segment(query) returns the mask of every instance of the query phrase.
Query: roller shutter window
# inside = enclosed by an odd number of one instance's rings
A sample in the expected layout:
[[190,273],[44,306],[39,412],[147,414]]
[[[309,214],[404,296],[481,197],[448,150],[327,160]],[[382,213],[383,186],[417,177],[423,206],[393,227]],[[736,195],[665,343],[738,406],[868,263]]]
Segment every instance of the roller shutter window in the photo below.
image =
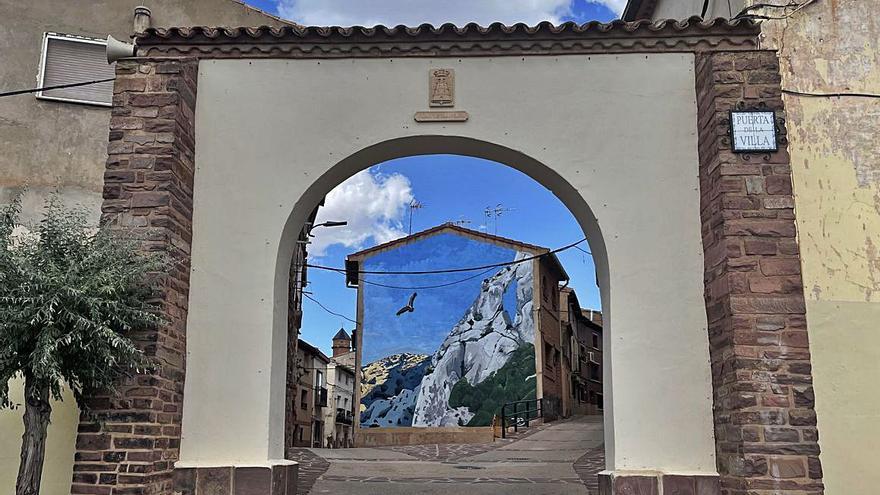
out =
[[[108,64],[105,55],[106,42],[103,40],[51,33],[46,33],[44,38],[40,79],[40,87],[53,86],[112,78],[115,76],[115,64]],[[37,92],[37,98],[106,106],[112,106],[113,81],[99,83],[69,88]]]

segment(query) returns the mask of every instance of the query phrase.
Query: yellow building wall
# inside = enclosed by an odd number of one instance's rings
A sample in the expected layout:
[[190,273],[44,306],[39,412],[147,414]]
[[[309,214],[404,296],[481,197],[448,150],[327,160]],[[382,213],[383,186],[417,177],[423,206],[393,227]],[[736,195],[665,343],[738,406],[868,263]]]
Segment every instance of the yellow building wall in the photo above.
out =
[[[69,495],[72,476],[77,426],[79,421],[79,411],[69,390],[65,390],[62,402],[52,402],[51,422],[48,429],[46,455],[42,477],[40,495]],[[22,421],[23,406],[16,409],[0,411],[0,493],[14,493],[20,458],[20,448],[24,429]],[[15,379],[10,382],[10,398],[14,403],[23,404],[23,380]]]
[[[880,396],[877,392],[877,382],[880,378],[880,191],[880,99],[852,97],[831,98],[784,95],[787,123],[809,327],[820,444],[827,495],[875,495],[880,485],[876,446],[880,438]],[[880,93],[880,69],[877,47],[880,36],[875,3],[858,0],[816,1],[787,20],[764,22],[765,43],[779,50],[784,89],[820,93],[847,92]]]

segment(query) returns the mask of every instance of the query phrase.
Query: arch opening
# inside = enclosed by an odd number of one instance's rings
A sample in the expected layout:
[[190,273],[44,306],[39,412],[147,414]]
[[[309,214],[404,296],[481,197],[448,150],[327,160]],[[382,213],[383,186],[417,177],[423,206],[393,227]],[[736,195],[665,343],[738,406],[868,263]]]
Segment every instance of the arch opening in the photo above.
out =
[[[277,355],[280,348],[288,349],[280,341],[289,320],[288,309],[292,311],[287,302],[296,285],[290,283],[290,277],[295,275],[297,270],[291,264],[297,254],[297,248],[307,224],[314,221],[317,207],[334,188],[356,174],[375,165],[399,158],[443,154],[482,159],[519,171],[551,192],[575,219],[589,244],[595,266],[595,274],[601,300],[603,336],[606,340],[610,327],[610,309],[609,270],[605,245],[597,219],[583,194],[550,167],[531,157],[510,148],[471,138],[440,135],[427,135],[394,139],[368,146],[336,163],[314,181],[298,199],[284,227],[276,262],[274,335],[273,352]],[[606,459],[613,459],[614,432],[611,393],[611,365],[610,352],[605,352],[601,368],[605,406],[603,410]],[[288,423],[286,430],[276,430],[285,426],[275,421],[276,439],[291,435]],[[284,404],[276,405],[276,416],[285,417]],[[273,381],[273,389],[277,391],[281,380]],[[285,394],[274,393],[273,402]],[[354,369],[360,370],[363,363],[359,361]],[[607,348],[607,341],[599,347]],[[557,304],[558,296],[552,305]]]

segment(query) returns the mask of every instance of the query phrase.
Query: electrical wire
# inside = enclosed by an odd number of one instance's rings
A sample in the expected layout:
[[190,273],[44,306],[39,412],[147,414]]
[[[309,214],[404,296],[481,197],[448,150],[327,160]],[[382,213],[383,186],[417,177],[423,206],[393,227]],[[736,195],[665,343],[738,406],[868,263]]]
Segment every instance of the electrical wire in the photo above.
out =
[[[777,4],[759,3],[746,7],[735,16],[734,19],[748,19],[771,20],[784,20],[789,18],[807,6],[815,2],[815,0],[806,0],[800,3],[794,2],[790,2],[787,4]],[[780,16],[771,16],[759,14],[748,14],[749,11],[758,9],[761,8],[770,8],[785,9],[792,8],[792,11]]]
[[359,322],[346,316],[339,313],[333,311],[329,309],[320,302],[311,296],[303,292],[303,296],[312,301],[325,311],[330,314],[344,319],[357,325]]
[[[416,271],[376,271],[358,270],[357,274],[388,275],[420,275],[437,274],[456,273],[489,269],[510,266],[539,259],[543,257],[555,254],[572,248],[581,243],[586,241],[586,237],[578,241],[550,251],[518,260],[472,267],[436,270]],[[346,273],[345,268],[331,267],[306,263],[306,267],[328,271],[333,271],[341,273]]]
[[396,286],[369,281],[365,279],[361,279],[361,282],[370,285],[393,289],[406,290],[420,290],[433,289],[447,287],[475,279],[492,271],[494,269],[489,269],[471,276],[451,282],[433,285],[413,286],[409,287],[405,286]]
[[66,84],[19,90],[12,91],[8,92],[0,93],[0,97],[11,96],[52,90],[69,88],[114,81],[116,77],[104,79],[84,82]]
[[574,248],[588,255],[592,256],[592,254],[591,252],[579,247],[580,246],[574,246]]
[[812,97],[850,97],[873,98],[880,98],[880,94],[871,93],[849,92],[816,93],[812,92],[807,92],[794,90],[782,89],[783,93],[797,96]]

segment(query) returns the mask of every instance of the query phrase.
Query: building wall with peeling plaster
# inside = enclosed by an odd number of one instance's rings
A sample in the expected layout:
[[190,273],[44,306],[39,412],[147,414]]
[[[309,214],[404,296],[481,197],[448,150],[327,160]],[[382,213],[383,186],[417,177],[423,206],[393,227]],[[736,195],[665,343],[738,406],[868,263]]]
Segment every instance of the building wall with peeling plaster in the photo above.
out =
[[[805,292],[820,443],[826,493],[830,495],[873,495],[880,484],[880,470],[876,470],[875,443],[880,437],[880,400],[875,384],[880,374],[880,138],[880,99],[857,97],[811,97],[786,94],[784,98]],[[876,15],[877,3],[854,0],[817,0],[787,19],[763,22],[762,47],[778,49],[783,89],[817,93],[880,93],[880,56],[878,52],[880,25]],[[653,19],[684,18],[701,13],[703,0],[661,0],[654,10]],[[740,0],[712,0],[707,8],[707,17],[735,16],[747,2]],[[777,17],[781,10],[765,9],[755,12]],[[785,4],[789,2],[778,0],[769,3]]]
[[[44,199],[57,190],[64,205],[86,207],[90,220],[98,222],[102,200],[103,175],[106,167],[108,132],[111,108],[38,99],[32,93],[0,99],[0,205],[24,192],[22,220],[28,223],[38,222],[42,214]],[[221,25],[282,25],[286,23],[235,0],[201,0],[185,2],[169,0],[36,0],[28,2],[0,0],[0,64],[3,68],[2,87],[8,91],[36,87],[40,69],[41,41],[45,31],[105,39],[108,34],[127,41],[133,28],[133,13],[135,6],[144,5],[151,8],[153,27],[200,24]],[[64,495],[70,492],[79,411],[69,391],[65,391],[64,400],[54,402],[41,488],[42,495]],[[23,428],[21,408],[0,411],[0,493],[12,493],[19,465],[19,453]],[[14,402],[21,403],[23,392],[22,380],[12,380],[9,385]]]
[[[875,445],[880,436],[880,397],[875,390],[880,372],[880,187],[880,99],[850,97],[832,98],[789,95],[785,95],[793,181],[811,345],[816,406],[827,494],[873,495],[880,484],[880,470],[876,470]],[[778,49],[784,89],[819,93],[844,92],[880,93],[880,58],[877,41],[880,35],[875,3],[856,0],[819,0],[787,20],[764,23],[765,43]]]

